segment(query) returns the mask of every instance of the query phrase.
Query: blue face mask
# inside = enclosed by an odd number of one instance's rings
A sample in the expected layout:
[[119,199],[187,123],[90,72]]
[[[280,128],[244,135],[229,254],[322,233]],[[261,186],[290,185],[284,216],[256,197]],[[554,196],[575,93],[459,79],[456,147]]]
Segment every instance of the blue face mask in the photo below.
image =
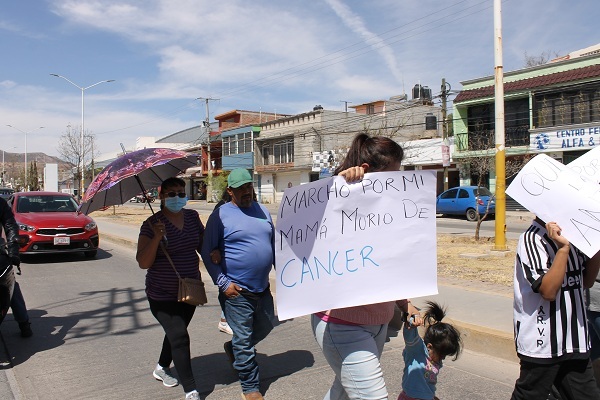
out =
[[176,213],[180,211],[187,203],[187,197],[181,198],[177,196],[173,197],[167,197],[165,200],[165,207],[170,211]]

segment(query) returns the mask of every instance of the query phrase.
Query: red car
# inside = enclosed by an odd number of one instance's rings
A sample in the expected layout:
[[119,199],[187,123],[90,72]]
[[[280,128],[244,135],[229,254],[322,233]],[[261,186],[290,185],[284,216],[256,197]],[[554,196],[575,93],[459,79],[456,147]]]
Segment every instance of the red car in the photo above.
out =
[[78,203],[70,194],[54,192],[16,192],[8,200],[19,226],[19,236],[20,254],[61,253],[83,252],[86,257],[92,258],[96,256],[99,243],[99,237],[97,225],[91,217],[77,212]]

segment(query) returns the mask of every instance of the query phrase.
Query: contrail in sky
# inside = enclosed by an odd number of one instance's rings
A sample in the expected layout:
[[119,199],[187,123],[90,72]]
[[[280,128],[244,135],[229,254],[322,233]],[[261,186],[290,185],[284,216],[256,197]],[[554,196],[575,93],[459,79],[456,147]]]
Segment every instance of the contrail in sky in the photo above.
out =
[[375,34],[370,31],[365,25],[364,21],[357,15],[345,4],[339,0],[324,0],[334,11],[344,24],[361,37],[368,44],[379,53],[395,78],[397,79],[399,83],[403,81],[402,74],[397,64],[392,48],[386,44]]

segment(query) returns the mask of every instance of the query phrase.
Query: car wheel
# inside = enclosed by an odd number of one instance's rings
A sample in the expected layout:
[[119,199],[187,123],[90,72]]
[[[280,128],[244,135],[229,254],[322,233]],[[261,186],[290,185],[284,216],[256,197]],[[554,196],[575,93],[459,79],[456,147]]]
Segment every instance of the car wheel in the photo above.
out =
[[95,251],[90,251],[84,252],[84,256],[87,258],[95,258],[97,254],[97,250],[93,250]]
[[477,220],[477,213],[475,209],[471,208],[468,208],[466,212],[466,217],[468,221],[473,222]]

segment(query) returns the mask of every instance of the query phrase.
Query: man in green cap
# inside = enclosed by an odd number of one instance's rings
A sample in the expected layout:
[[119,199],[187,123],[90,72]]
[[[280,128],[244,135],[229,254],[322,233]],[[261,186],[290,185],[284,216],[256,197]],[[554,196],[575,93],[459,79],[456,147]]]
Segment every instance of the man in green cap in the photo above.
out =
[[[274,226],[270,215],[266,208],[254,200],[253,180],[248,170],[242,168],[233,170],[229,175],[227,190],[232,200],[224,204],[213,212],[207,221],[201,255],[204,263],[213,281],[219,288],[219,299],[226,318],[233,332],[232,341],[226,342],[224,348],[239,376],[243,392],[243,397],[247,400],[261,400],[259,370],[255,355],[255,345],[268,335],[275,323],[274,304],[269,285],[269,274],[274,262]],[[213,263],[210,254],[213,249],[218,249],[222,255],[220,264]]]

